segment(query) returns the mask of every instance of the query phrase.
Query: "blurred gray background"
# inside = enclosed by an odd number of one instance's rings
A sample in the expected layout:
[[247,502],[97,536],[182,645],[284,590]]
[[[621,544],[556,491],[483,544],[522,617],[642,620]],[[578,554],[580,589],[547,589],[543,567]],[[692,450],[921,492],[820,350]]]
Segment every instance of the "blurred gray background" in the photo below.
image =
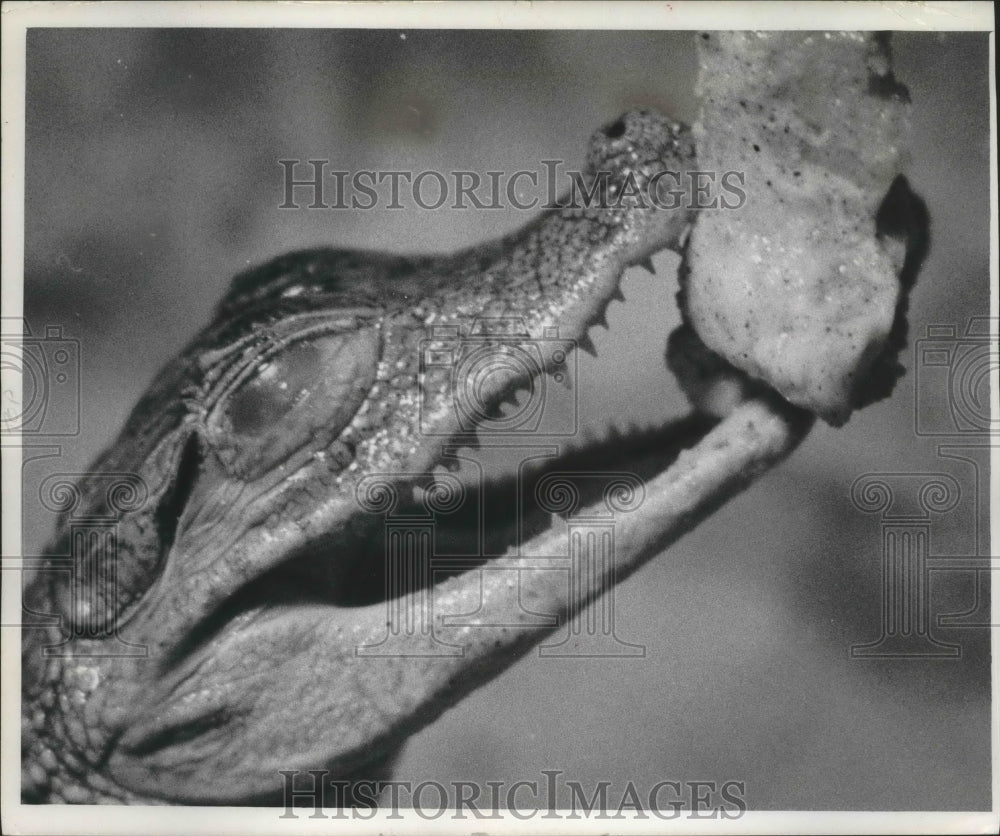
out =
[[[49,471],[81,471],[113,437],[152,376],[203,325],[234,272],[294,248],[321,244],[431,252],[467,245],[514,229],[526,220],[525,213],[457,211],[282,211],[282,159],[328,159],[336,169],[538,170],[542,158],[581,164],[589,133],[631,105],[654,105],[689,123],[696,117],[694,34],[685,33],[179,30],[33,30],[28,37],[25,314],[36,333],[54,323],[82,344],[81,434],[63,445],[62,457],[25,466],[25,553],[42,553],[54,521],[37,503],[37,483]],[[647,648],[642,659],[543,659],[531,655],[411,740],[395,777],[417,781],[542,779],[542,769],[560,769],[572,780],[650,787],[659,780],[744,780],[748,805],[757,809],[988,809],[990,778],[989,647],[985,630],[935,629],[935,636],[962,646],[961,659],[851,660],[848,647],[880,636],[880,533],[877,515],[864,515],[850,503],[850,484],[864,472],[948,472],[964,486],[958,509],[934,519],[934,554],[969,554],[986,547],[987,496],[975,497],[974,469],[936,454],[936,439],[916,435],[914,353],[903,355],[909,371],[892,398],[866,409],[836,432],[821,424],[791,459],[618,589],[617,634]],[[916,339],[933,323],[964,325],[988,310],[988,59],[986,34],[901,34],[896,37],[897,76],[912,90],[914,134],[909,177],[932,211],[932,249],[912,298],[909,328]],[[687,409],[662,364],[665,336],[675,323],[676,257],[663,255],[655,277],[634,269],[625,278],[626,303],[610,308],[611,332],[594,331],[600,355],[580,358],[581,412],[591,426],[606,425],[628,403],[630,420],[653,421]],[[972,573],[935,573],[933,612],[960,611],[975,604]],[[928,383],[921,404],[943,420],[947,387]],[[979,544],[970,533],[976,514],[984,527]]]

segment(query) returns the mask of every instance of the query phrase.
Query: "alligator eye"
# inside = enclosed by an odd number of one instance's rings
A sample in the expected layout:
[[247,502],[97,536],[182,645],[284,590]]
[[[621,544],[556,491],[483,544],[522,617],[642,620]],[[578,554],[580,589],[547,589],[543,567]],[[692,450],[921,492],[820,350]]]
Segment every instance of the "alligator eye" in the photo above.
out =
[[367,395],[375,378],[379,355],[379,340],[373,329],[361,329],[305,338],[291,342],[262,357],[244,373],[228,395],[221,400],[210,420],[210,435],[215,452],[233,475],[243,478],[252,478],[288,461],[293,454],[308,446],[318,452],[328,447],[351,421]]
[[303,341],[295,344],[273,359],[265,360],[257,369],[252,378],[230,397],[225,410],[232,433],[242,436],[258,435],[282,420],[297,404],[307,406],[309,401],[314,398],[323,372],[321,352],[315,343]]

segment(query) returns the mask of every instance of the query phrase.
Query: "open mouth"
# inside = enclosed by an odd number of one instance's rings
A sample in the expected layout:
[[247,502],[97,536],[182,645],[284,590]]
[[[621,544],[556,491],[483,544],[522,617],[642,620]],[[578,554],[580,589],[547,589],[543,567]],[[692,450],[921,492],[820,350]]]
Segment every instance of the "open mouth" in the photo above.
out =
[[[516,350],[500,352],[492,345],[492,367],[469,351],[465,365],[508,380],[495,388],[489,401],[467,404],[458,417],[469,421],[458,435],[441,439],[441,454],[422,478],[394,487],[395,499],[391,507],[355,514],[349,527],[304,543],[239,587],[186,633],[161,661],[163,671],[191,669],[229,632],[244,632],[254,625],[292,623],[303,608],[324,607],[339,611],[344,624],[368,623],[370,614],[394,601],[435,589],[460,576],[469,576],[553,527],[554,516],[564,519],[600,500],[611,476],[628,475],[641,484],[669,468],[681,451],[697,443],[716,424],[716,419],[675,408],[676,417],[621,429],[632,418],[642,423],[643,404],[616,405],[612,414],[587,401],[577,362],[589,364],[584,371],[612,378],[621,362],[614,355],[628,339],[628,324],[610,328],[607,357],[604,340],[597,334],[604,371],[592,367],[593,343],[585,330],[574,354],[561,358],[563,369],[541,371],[534,380],[524,370],[538,369],[549,347],[534,345],[521,363]],[[622,283],[633,283],[626,306],[644,306],[644,292],[663,298],[663,270],[654,278],[643,272],[646,287],[623,271]],[[431,531],[428,547],[415,547],[403,558],[393,552],[395,539],[406,534]],[[573,494],[572,504],[554,503],[542,493],[557,476],[560,491]],[[669,372],[662,366],[664,336],[649,343],[661,376],[669,381]],[[531,445],[547,452],[517,468]],[[576,427],[576,437],[546,435],[553,428]],[[604,309],[592,322],[607,326]],[[571,365],[571,381],[557,379]],[[543,416],[535,404],[548,396]],[[647,255],[640,262],[650,272],[652,259]],[[628,314],[612,309],[612,321]],[[442,503],[438,493],[450,494]]]
[[[570,451],[515,475],[500,476],[483,484],[469,480],[466,471],[460,471],[461,497],[445,513],[433,513],[417,497],[426,490],[418,487],[408,500],[395,507],[390,518],[383,514],[369,514],[345,536],[318,540],[292,552],[287,558],[243,586],[196,626],[172,655],[167,667],[195,654],[229,625],[293,613],[298,606],[323,605],[345,610],[344,620],[351,621],[350,610],[368,607],[427,590],[463,573],[473,572],[551,527],[554,515],[564,519],[573,513],[568,505],[561,513],[538,494],[554,476],[559,476],[559,490],[573,493],[572,508],[585,507],[600,499],[608,481],[599,477],[625,473],[643,481],[668,468],[681,451],[695,444],[716,422],[703,415],[693,415],[627,436],[614,435],[598,443]],[[408,522],[412,531],[433,531],[431,549],[412,549],[401,560],[393,555],[391,538],[405,531]]]

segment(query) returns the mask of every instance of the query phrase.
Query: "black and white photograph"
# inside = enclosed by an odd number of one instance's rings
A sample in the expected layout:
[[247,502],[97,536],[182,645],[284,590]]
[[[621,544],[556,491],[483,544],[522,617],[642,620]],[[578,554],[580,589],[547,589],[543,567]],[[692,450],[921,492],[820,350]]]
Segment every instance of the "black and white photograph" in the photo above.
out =
[[993,3],[7,3],[3,5],[2,615],[2,821],[6,833],[990,833],[1000,825],[991,586],[1000,558],[993,530],[1000,430]]

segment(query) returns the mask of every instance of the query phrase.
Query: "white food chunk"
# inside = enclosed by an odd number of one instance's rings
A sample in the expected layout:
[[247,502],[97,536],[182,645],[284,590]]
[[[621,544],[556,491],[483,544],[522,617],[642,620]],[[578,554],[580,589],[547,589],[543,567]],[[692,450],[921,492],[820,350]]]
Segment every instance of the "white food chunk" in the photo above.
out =
[[763,380],[792,402],[839,426],[858,405],[858,393],[877,358],[886,348],[901,292],[898,276],[903,264],[904,246],[900,240],[876,235],[876,212],[905,162],[902,151],[909,97],[891,73],[887,40],[879,35],[854,33],[734,32],[699,36],[701,117],[695,129],[700,169],[721,176],[728,171],[744,172],[747,201],[738,209],[700,210],[688,246],[684,314],[706,346],[752,377]]

